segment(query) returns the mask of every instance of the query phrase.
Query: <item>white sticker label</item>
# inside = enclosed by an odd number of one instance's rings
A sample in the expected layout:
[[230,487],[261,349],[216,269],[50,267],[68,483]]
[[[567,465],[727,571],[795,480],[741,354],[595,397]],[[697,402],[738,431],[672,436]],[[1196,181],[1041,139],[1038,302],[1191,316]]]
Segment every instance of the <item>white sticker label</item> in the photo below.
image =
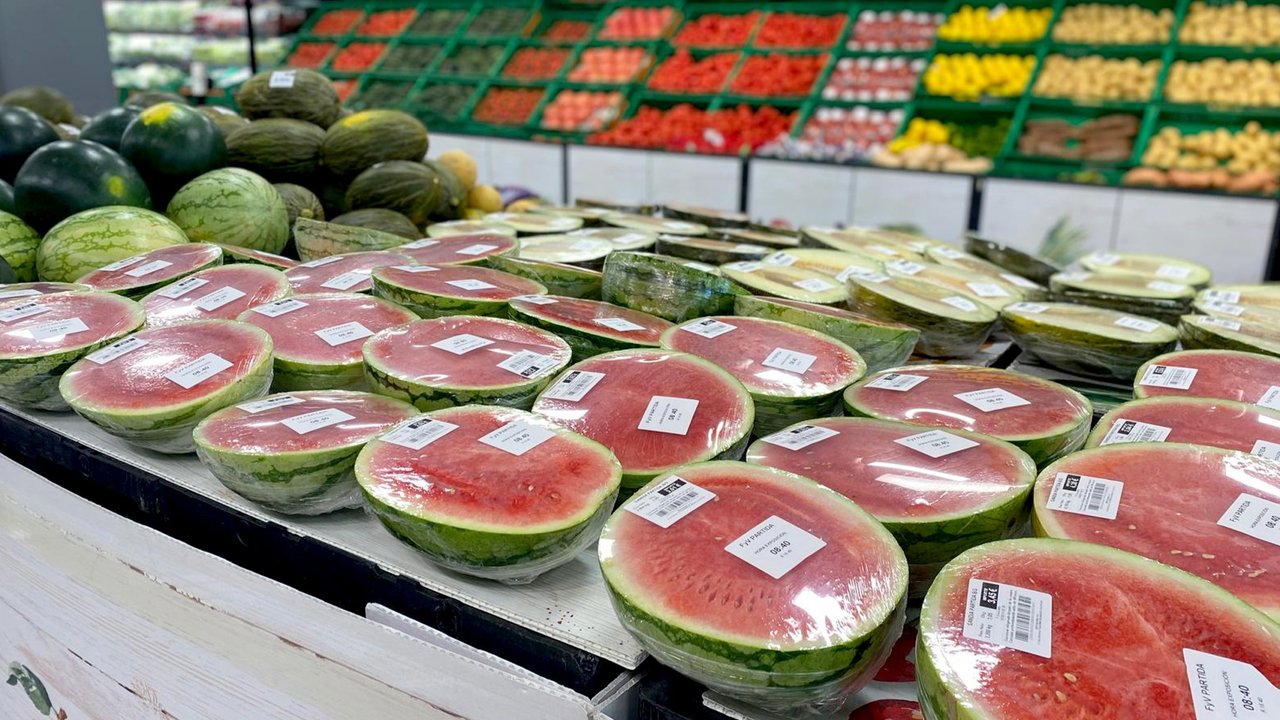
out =
[[1186,280],[1191,274],[1191,269],[1186,267],[1171,265],[1161,265],[1156,272],[1156,277],[1179,280]]
[[157,292],[158,296],[170,299],[177,299],[196,289],[202,287],[210,282],[209,280],[192,276],[185,278]]
[[764,260],[765,263],[778,266],[790,266],[795,264],[799,260],[795,256],[784,252],[779,252],[768,256]]
[[900,373],[888,373],[865,385],[869,388],[883,389],[901,392],[906,392],[926,381],[929,377]]
[[1113,254],[1106,254],[1094,253],[1090,255],[1090,257],[1093,263],[1101,266],[1108,267],[1112,266],[1120,262],[1121,258]]
[[396,265],[390,267],[393,269],[415,274],[419,273],[434,272],[440,271],[436,267],[425,265]]
[[333,263],[337,262],[342,259],[341,256],[330,256],[307,262],[301,263],[298,267],[312,268],[324,266]]
[[237,405],[238,408],[251,414],[254,414],[275,408],[288,406],[305,402],[304,399],[295,397],[290,395],[278,395],[265,399]]
[[88,328],[78,316],[73,318],[37,324],[25,329],[30,338],[37,341],[86,331]]
[[584,397],[605,377],[604,373],[588,371],[575,370],[567,373],[544,392],[543,397],[550,399],[557,399],[575,402],[579,401]]
[[479,438],[479,442],[504,451],[516,456],[521,456],[553,437],[555,433],[549,429],[517,421],[510,423]]
[[0,292],[0,300],[13,299],[23,297],[37,296],[41,294],[39,291],[32,289],[24,289],[20,290],[13,290]]
[[1148,333],[1155,331],[1159,328],[1159,323],[1152,321],[1130,316],[1124,316],[1113,321],[1115,325]]
[[339,290],[349,290],[357,285],[370,279],[371,270],[362,269],[345,272],[336,276],[321,284],[321,287]]
[[778,580],[826,545],[825,541],[775,515],[763,521],[727,545],[725,550]]
[[597,324],[615,330],[623,332],[627,332],[639,330],[644,330],[643,326],[629,321],[622,318],[597,318],[592,321]]
[[1229,291],[1211,289],[1204,291],[1204,296],[1206,300],[1217,302],[1234,304],[1239,302],[1241,298],[1241,294],[1237,291]]
[[173,263],[163,260],[155,260],[128,271],[124,274],[130,277],[139,278],[171,266]]
[[966,285],[977,297],[986,298],[1009,297],[1011,296],[1004,288],[997,284],[993,283],[970,282]]
[[554,358],[526,350],[522,350],[501,361],[497,366],[512,373],[528,379],[540,377],[557,366],[558,361]]
[[200,309],[207,312],[213,311],[241,298],[245,297],[246,293],[236,288],[227,286],[203,296],[195,301],[195,306]]
[[335,408],[327,408],[306,413],[282,420],[282,424],[301,435],[307,434],[313,431],[351,420],[356,419],[351,415]]
[[144,255],[139,255],[120,260],[109,264],[98,269],[102,271],[112,272],[124,269],[140,262],[144,259]]
[[1259,439],[1255,441],[1251,454],[1261,457],[1274,460],[1280,460],[1280,444]]
[[1139,381],[1139,385],[1154,387],[1164,387],[1185,390],[1190,388],[1198,372],[1196,368],[1161,365],[1160,364],[1148,366]]
[[939,458],[974,447],[979,446],[978,442],[939,430],[933,430],[897,439],[894,442],[917,451],[932,458]]
[[514,300],[518,300],[532,304],[539,305],[557,304],[557,300],[546,296],[538,295],[522,295],[511,299]]
[[1240,305],[1216,302],[1206,302],[1202,304],[1206,311],[1219,313],[1237,317],[1241,316],[1246,312],[1246,308]]
[[944,303],[961,310],[971,312],[975,311],[979,308],[975,303],[965,298],[958,296],[948,296],[940,301]]
[[334,347],[372,336],[374,332],[358,322],[352,321],[314,331],[314,334],[326,342],[329,346]]
[[811,425],[799,425],[792,428],[774,433],[765,437],[761,438],[762,441],[791,450],[799,450],[839,434],[837,430]]
[[1004,308],[1007,310],[1038,314],[1043,313],[1049,310],[1049,306],[1043,304],[1026,302],[1021,302],[1008,305]]
[[956,394],[954,397],[984,412],[990,412],[1008,408],[1030,405],[1030,401],[1001,388],[988,388],[979,390]]
[[735,270],[746,273],[751,273],[757,271],[763,267],[762,263],[758,262],[732,262],[721,266],[727,269]]
[[1196,720],[1273,720],[1280,717],[1280,689],[1270,683],[1258,669],[1247,663],[1184,647],[1183,655],[1194,704]]
[[51,308],[40,304],[37,302],[32,302],[23,304],[7,310],[0,312],[0,322],[7,323],[48,312]]
[[149,341],[135,337],[130,337],[118,341],[88,355],[87,359],[99,365],[106,364],[117,358],[147,345]]
[[440,240],[434,239],[424,238],[404,244],[398,247],[405,249],[421,249],[439,244]]
[[269,77],[268,85],[270,89],[283,88],[293,88],[297,74],[295,70],[285,70],[283,71],[273,71]]
[[846,282],[850,279],[855,279],[862,282],[868,282],[878,284],[891,280],[890,276],[885,274],[865,269],[860,267],[850,266],[841,272],[837,279],[842,282]]
[[1233,331],[1240,331],[1242,327],[1241,323],[1236,321],[1213,317],[1205,317],[1200,320],[1201,324],[1225,329]]
[[[734,251],[746,253],[761,253],[768,252],[768,248],[762,246],[742,243],[734,245]],[[792,264],[795,261],[793,257]]]
[[955,249],[943,246],[936,246],[934,249],[934,253],[945,258],[956,260],[964,257],[964,253]]
[[1075,271],[1076,272],[1065,272],[1056,274],[1050,279],[1060,282],[1070,283],[1087,281],[1092,277],[1092,273]]
[[712,318],[709,318],[689,324],[682,325],[681,329],[688,332],[708,338],[714,338],[737,329],[737,326],[722,322]]
[[1242,493],[1220,518],[1217,524],[1275,545],[1280,545],[1280,503],[1251,495]]
[[457,425],[425,417],[421,417],[405,423],[379,438],[383,441],[414,450],[420,450],[427,445],[457,429]]
[[493,344],[492,340],[468,334],[461,334],[438,341],[430,346],[458,355],[464,355],[474,350]]
[[906,260],[895,260],[886,264],[886,267],[892,270],[906,275],[913,276],[927,269],[924,265]]
[[1147,288],[1161,292],[1176,293],[1183,293],[1189,289],[1186,285],[1179,284],[1162,281],[1151,281],[1146,284]]
[[475,256],[497,249],[499,246],[484,244],[475,244],[455,251],[455,254],[471,256]]
[[460,280],[455,280],[445,281],[450,285],[462,289],[470,291],[474,291],[497,288],[494,285],[477,279],[464,279]]
[[675,475],[664,478],[661,484],[632,498],[625,506],[626,510],[647,520],[665,529],[717,496],[711,492]]
[[656,395],[652,397],[641,418],[638,428],[642,430],[678,435],[686,435],[700,401],[692,399]]
[[1052,624],[1052,597],[1045,593],[972,577],[969,582],[963,631],[965,637],[1026,652],[1046,658],[1051,658]]
[[674,221],[666,220],[665,224],[667,228],[674,230],[692,231],[698,229],[698,226],[684,221]]
[[169,372],[164,377],[185,389],[189,389],[209,378],[233,366],[231,362],[215,354],[208,353]]
[[779,347],[772,350],[766,358],[762,361],[762,365],[804,375],[816,360],[816,356]]
[[1011,284],[1026,289],[1039,289],[1040,286],[1033,282],[1016,274],[1008,273],[1001,273],[1000,277]]
[[1061,472],[1056,474],[1046,504],[1048,508],[1076,514],[1115,520],[1119,508],[1124,486],[1122,482],[1082,475]]
[[837,287],[837,286],[821,278],[809,278],[793,282],[795,286],[810,292],[823,292]]
[[308,304],[302,301],[289,298],[269,303],[253,308],[253,312],[269,317],[278,317],[293,311],[308,307]]
[[1101,442],[1100,445],[1142,442],[1164,442],[1171,432],[1172,428],[1153,424],[1119,418],[1110,428]]
[[878,244],[868,246],[868,249],[873,252],[892,257],[901,257],[901,252],[894,248]]
[[1271,409],[1280,410],[1280,386],[1273,385],[1263,394],[1256,404]]

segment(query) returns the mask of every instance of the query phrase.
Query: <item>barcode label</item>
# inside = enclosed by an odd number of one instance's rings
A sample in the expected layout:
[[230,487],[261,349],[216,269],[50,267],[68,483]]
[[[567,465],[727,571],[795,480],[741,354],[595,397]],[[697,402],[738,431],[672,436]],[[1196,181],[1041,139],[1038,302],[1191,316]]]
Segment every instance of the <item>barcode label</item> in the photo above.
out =
[[1205,317],[1200,320],[1200,324],[1226,329],[1232,331],[1240,331],[1243,325],[1239,322],[1222,318],[1210,317]]
[[1255,443],[1251,451],[1253,455],[1273,460],[1280,460],[1280,443],[1271,442],[1259,439]]
[[1040,287],[1036,283],[1015,274],[1009,273],[1001,273],[1000,277],[1011,284],[1026,289],[1039,289]]
[[975,578],[969,580],[963,631],[965,637],[999,646],[1008,647],[1050,659],[1052,648],[1052,597],[1046,593]]
[[1239,302],[1241,298],[1241,294],[1237,291],[1229,291],[1210,289],[1203,292],[1206,300],[1217,302],[1234,304]]
[[1204,302],[1202,306],[1204,310],[1210,313],[1218,313],[1238,317],[1242,316],[1247,311],[1244,306],[1229,303],[1211,302]]
[[1009,297],[1011,296],[1004,288],[997,284],[993,283],[970,282],[966,285],[977,297],[986,298]]
[[543,393],[543,397],[550,399],[557,399],[575,402],[579,401],[584,397],[605,377],[605,373],[577,370],[573,370],[563,376]]
[[1217,524],[1275,545],[1280,545],[1280,502],[1242,493],[1220,518]]
[[458,250],[457,250],[455,254],[471,256],[479,255],[499,248],[498,246],[485,244],[475,244]]
[[278,317],[283,315],[309,306],[308,304],[300,300],[290,298],[269,303],[253,308],[253,312],[269,317]]
[[675,475],[664,478],[654,487],[637,495],[626,504],[625,509],[665,529],[716,497],[715,494]]
[[414,450],[420,450],[429,444],[457,429],[457,425],[425,417],[421,417],[402,424],[379,438],[383,441]]
[[1139,381],[1139,385],[1154,387],[1163,387],[1186,390],[1190,388],[1198,372],[1198,369],[1185,367],[1161,365],[1160,364],[1148,366]]
[[555,436],[554,431],[547,428],[518,421],[507,424],[479,438],[479,442],[516,456],[522,456]]
[[963,311],[970,312],[976,311],[978,307],[975,303],[966,298],[958,296],[949,296],[940,300],[942,302]]
[[707,338],[712,339],[737,329],[737,326],[732,325],[712,318],[708,318],[687,324],[681,326],[682,330]]
[[811,425],[800,425],[760,438],[765,442],[794,451],[799,450],[839,434],[838,431],[823,427]]
[[900,373],[888,373],[865,385],[869,388],[883,389],[901,392],[906,392],[926,381],[929,377]]
[[532,379],[542,376],[557,366],[558,362],[555,358],[526,350],[521,350],[498,363],[498,367],[527,379]]
[[106,364],[117,358],[147,345],[149,341],[135,337],[129,337],[111,344],[87,356],[90,361],[100,365]]
[[173,263],[162,260],[154,260],[131,270],[126,271],[125,275],[129,277],[140,278],[163,269],[171,266]]
[[798,259],[793,255],[783,252],[779,252],[770,255],[764,258],[764,262],[768,264],[787,267],[795,264]]
[[953,396],[963,402],[984,412],[989,412],[1009,408],[1030,405],[1030,401],[1001,388],[989,388],[985,389],[956,394]]
[[886,264],[887,268],[896,272],[910,276],[914,276],[927,269],[924,265],[906,260],[895,260]]
[[1046,312],[1051,308],[1047,305],[1028,302],[1020,302],[1011,304],[1006,306],[1004,310],[1036,314],[1040,314]]
[[209,280],[192,276],[184,279],[172,284],[165,288],[157,292],[158,296],[170,299],[177,299],[196,289],[208,284]]
[[1155,276],[1162,278],[1181,280],[1186,280],[1191,274],[1191,269],[1186,267],[1171,265],[1161,265],[1156,271]]
[[823,279],[814,277],[816,278],[809,278],[793,282],[795,286],[810,292],[822,292],[836,288],[837,286]]
[[1045,505],[1050,509],[1112,520],[1116,519],[1123,491],[1123,482],[1082,475],[1061,472],[1056,474]]
[[1263,407],[1276,410],[1280,410],[1280,386],[1272,385],[1260,398],[1256,404]]
[[7,323],[41,314],[49,311],[52,308],[39,304],[37,301],[20,305],[4,311],[0,313],[0,322]]
[[295,397],[290,395],[277,395],[265,399],[241,404],[236,406],[240,409],[251,414],[254,414],[275,408],[288,406],[305,402],[304,399]]
[[348,290],[370,279],[371,270],[362,270],[349,271],[338,275],[322,283],[321,287],[329,289],[344,290]]
[[1163,426],[1120,418],[1111,427],[1100,444],[1104,445],[1141,442],[1164,442],[1171,432],[1171,428]]
[[1146,333],[1155,332],[1161,325],[1157,322],[1143,319],[1131,316],[1124,316],[1114,321],[1114,325],[1131,329]]
[[211,312],[239,299],[245,297],[246,293],[236,288],[227,286],[210,293],[201,297],[194,302],[195,306],[201,310],[207,312]]

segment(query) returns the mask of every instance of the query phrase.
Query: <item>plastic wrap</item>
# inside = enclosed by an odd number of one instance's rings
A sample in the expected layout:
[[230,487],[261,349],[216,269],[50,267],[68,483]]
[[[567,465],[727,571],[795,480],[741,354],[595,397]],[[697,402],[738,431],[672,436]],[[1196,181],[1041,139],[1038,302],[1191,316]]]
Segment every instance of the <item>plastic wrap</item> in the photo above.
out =
[[380,331],[417,320],[417,316],[409,310],[387,301],[354,293],[302,294],[257,306],[241,314],[238,319],[261,328],[271,335],[274,345],[274,371],[273,390],[278,391],[307,390],[367,390],[362,349],[365,339]]
[[332,256],[389,250],[404,243],[405,239],[397,235],[367,228],[343,225],[300,217],[294,222],[293,237],[299,256],[305,264]]
[[708,234],[709,228],[704,224],[687,220],[664,218],[632,213],[616,212],[608,215],[603,218],[604,223],[615,227],[643,231],[660,235],[703,236]]
[[1222,349],[1265,354],[1280,357],[1280,326],[1264,322],[1219,318],[1200,315],[1186,315],[1181,317],[1178,328],[1183,347],[1187,349]]
[[530,582],[537,576],[567,562],[595,541],[617,498],[621,471],[617,459],[603,446],[524,411],[501,407],[470,406],[438,410],[406,422],[369,443],[357,459],[356,476],[368,506],[390,532],[425,553],[433,562],[460,573],[517,584]]
[[873,679],[902,632],[907,591],[907,562],[891,535],[867,513],[833,491],[804,478],[775,469],[735,462],[715,462],[672,468],[616,512],[602,532],[599,549],[602,571],[621,622],[657,660],[724,694],[773,711],[820,711],[834,707]]
[[365,343],[363,351],[367,377],[375,392],[408,401],[425,412],[457,405],[485,404],[528,409],[537,395],[571,359],[571,350],[565,342],[551,333],[510,320],[476,316],[457,316],[414,322],[380,332]]
[[503,235],[512,238],[516,236],[516,230],[507,225],[499,223],[468,220],[455,220],[435,223],[426,227],[428,238],[438,239],[458,235],[491,234]]
[[602,443],[617,455],[623,466],[623,495],[627,494],[675,466],[715,459],[741,459],[754,421],[754,405],[746,388],[732,374],[705,360],[689,354],[660,350],[634,349],[598,355],[573,365],[542,393],[534,405],[533,411]]
[[[1005,540],[970,550],[944,569],[930,590],[922,608],[916,662],[922,710],[927,719],[996,718],[1003,720],[1056,720],[1068,718],[1107,718],[1111,720],[1189,720],[1223,716],[1199,703],[1206,698],[1224,714],[1229,703],[1225,693],[1243,682],[1259,697],[1274,701],[1274,686],[1280,678],[1280,627],[1260,612],[1205,581],[1171,567],[1101,545],[1041,539]],[[1008,641],[993,615],[1011,620],[1015,614],[1031,618],[1036,632]],[[1231,666],[1231,682],[1218,682],[1221,670]],[[1239,673],[1241,663],[1251,665],[1260,676]],[[993,634],[987,641],[973,638],[985,629]]]
[[657,251],[664,254],[714,265],[735,262],[760,261],[771,252],[772,248],[766,246],[700,237],[694,237],[671,235],[661,235],[657,242]]
[[575,206],[569,206],[565,207],[539,204],[529,208],[529,212],[539,214],[561,217],[572,217],[582,219],[586,224],[597,222],[612,212],[604,208]]
[[337,391],[281,393],[220,410],[199,423],[193,433],[197,456],[214,477],[232,491],[268,509],[285,514],[316,515],[361,505],[354,472],[356,455],[370,439],[389,428],[419,414],[413,406],[394,399],[363,392]]
[[526,260],[507,256],[490,258],[486,264],[494,269],[531,280],[545,286],[549,294],[568,297],[599,299],[603,277],[601,272],[565,264]]
[[[1186,350],[1164,354],[1151,359],[1138,370],[1134,378],[1134,396],[1138,398],[1164,396],[1184,396],[1218,398],[1249,403],[1260,403],[1280,380],[1280,359],[1254,353],[1226,350]],[[1194,370],[1190,377],[1184,372],[1180,381],[1173,383],[1163,379],[1173,369]],[[1156,370],[1160,365],[1166,370]]]
[[112,435],[157,452],[176,454],[194,452],[192,431],[200,421],[221,408],[266,395],[272,380],[272,340],[265,331],[245,323],[223,320],[205,320],[145,330],[96,351],[73,365],[59,382],[62,396],[75,412]]
[[902,548],[910,565],[910,597],[921,598],[942,566],[970,547],[1009,537],[1022,529],[1028,517],[1027,501],[1036,478],[1036,464],[1026,453],[1009,443],[962,430],[936,431],[905,423],[864,418],[824,418],[803,423],[751,444],[746,455],[747,462],[778,468],[815,480],[852,500],[886,526]]
[[156,290],[146,296],[141,302],[147,316],[147,327],[156,327],[203,319],[234,319],[249,308],[281,299],[291,294],[291,287],[283,272],[260,264],[237,263],[200,271]]
[[580,229],[584,224],[582,218],[563,216],[555,216],[531,213],[495,212],[484,216],[483,221],[487,224],[496,224],[508,227],[520,234],[536,235],[565,233]]
[[998,316],[996,312],[978,302],[976,298],[934,284],[913,279],[876,274],[860,274],[849,277],[850,309],[877,319],[915,327],[921,334],[914,352],[933,357],[961,357],[974,354],[994,329]]
[[519,242],[520,246],[517,254],[520,259],[578,265],[593,269],[602,267],[605,257],[615,249],[610,241],[599,238],[576,237],[562,234],[556,235],[542,235],[522,237]]
[[893,261],[885,264],[884,273],[896,277],[908,277],[944,287],[980,303],[998,312],[1007,305],[1023,301],[1027,298],[1021,289],[1004,279],[978,274],[970,271],[933,263],[914,263],[898,261]]
[[984,434],[1010,442],[1023,449],[1040,467],[1081,447],[1088,434],[1093,415],[1091,403],[1080,393],[1053,382],[1014,372],[983,367],[956,365],[914,365],[875,373],[844,392],[844,406],[847,414],[899,421],[934,427],[959,429]]
[[517,296],[546,294],[547,287],[526,278],[487,268],[464,265],[416,266],[394,265],[375,269],[372,278],[374,295],[408,308],[423,318],[433,318],[462,315],[508,315],[508,300]]
[[217,245],[201,243],[189,243],[164,247],[114,262],[86,274],[76,281],[95,290],[120,294],[133,298],[140,298],[153,290],[198,271],[220,265],[223,260],[222,249]]
[[1113,275],[1140,278],[1146,281],[1163,281],[1184,284],[1199,288],[1208,286],[1212,278],[1212,271],[1202,264],[1167,256],[1135,253],[1103,253],[1093,252],[1079,259],[1079,264],[1086,270],[1103,275]]
[[398,247],[395,251],[408,255],[417,263],[434,266],[441,265],[463,265],[486,264],[492,260],[513,254],[518,245],[513,234],[509,235],[491,230],[473,233],[461,233],[412,241]]
[[1061,271],[1061,269],[1039,258],[1012,247],[968,233],[965,240],[966,250],[971,254],[1000,267],[1005,272],[1022,277],[1040,286],[1047,286],[1052,275]]
[[953,247],[942,245],[936,245],[925,249],[924,254],[927,261],[989,277],[1003,277],[1007,275],[1001,267],[976,256],[961,251]]
[[820,272],[782,265],[774,265],[761,262],[734,262],[722,266],[721,270],[724,275],[739,283],[754,293],[780,297],[797,301],[828,305],[842,305],[848,301],[849,295],[844,282]]
[[362,293],[370,292],[372,288],[371,274],[375,268],[389,265],[410,264],[414,262],[408,255],[394,251],[370,251],[324,257],[320,259],[302,263],[284,272],[295,294],[347,292]]
[[747,317],[721,316],[691,320],[665,331],[661,338],[662,347],[699,356],[732,373],[750,392],[755,407],[754,436],[763,436],[803,420],[830,415],[842,390],[863,377],[867,366],[853,348],[824,334],[779,321]]
[[1141,365],[1151,358],[1174,349],[1178,341],[1178,332],[1172,327],[1152,319],[1110,310],[1064,303],[1021,303],[1008,306],[1001,313],[1003,327],[1021,350],[1058,369],[1082,375],[1130,380]]
[[614,227],[593,227],[577,230],[567,234],[572,237],[608,240],[614,246],[614,250],[625,251],[647,251],[655,245],[658,234],[647,231]]
[[90,292],[62,292],[48,295],[21,295],[0,301],[0,399],[24,408],[63,411],[69,409],[59,390],[59,382],[64,371],[76,360],[139,329],[145,320],[143,309],[138,303],[114,294]]
[[734,310],[736,315],[776,320],[811,329],[837,339],[856,350],[872,372],[906,363],[912,354],[920,335],[919,331],[906,325],[875,320],[838,308],[769,297],[744,295],[737,297]]
[[1250,285],[1217,285],[1199,292],[1196,297],[1196,301],[1210,301],[1243,305],[1251,307],[1276,309],[1280,309],[1280,284],[1273,283]]
[[20,298],[69,292],[80,292],[92,290],[89,286],[76,283],[50,282],[37,282],[0,284],[0,301],[6,301]]
[[859,254],[880,262],[899,260],[918,262],[924,261],[920,252],[900,242],[898,238],[876,229],[855,227],[836,228],[811,226],[801,227],[801,246],[823,248]]
[[1180,316],[1190,311],[1196,292],[1194,288],[1181,282],[1166,280],[1151,280],[1135,276],[1113,275],[1074,271],[1056,274],[1050,280],[1050,290],[1052,299],[1147,316],[1169,324],[1174,324]]
[[224,244],[218,244],[223,250],[225,263],[230,264],[239,263],[258,264],[283,271],[296,266],[300,261],[280,255],[253,248]]
[[1086,447],[1097,447],[1136,442],[1158,442],[1189,443],[1261,455],[1280,461],[1280,408],[1268,409],[1259,405],[1214,398],[1182,397],[1158,397],[1131,401],[1115,407],[1096,424],[1086,443]]
[[663,217],[701,223],[708,226],[731,227],[744,227],[750,223],[751,219],[748,214],[740,212],[719,210],[714,208],[677,203],[664,203],[662,209]]
[[855,272],[878,273],[883,272],[884,267],[882,262],[857,253],[821,248],[795,248],[773,252],[763,259],[764,265],[785,266],[801,270],[816,272],[829,277],[838,279],[842,286],[846,277]]
[[711,236],[723,238],[730,241],[764,245],[774,248],[786,249],[791,248],[799,248],[800,241],[793,231],[788,234],[777,228],[767,230],[760,227],[751,228],[717,227],[710,231]]
[[1280,325],[1280,307],[1273,307],[1254,305],[1245,305],[1203,299],[1205,294],[1201,293],[1193,303],[1193,309],[1195,313],[1208,315],[1226,320],[1238,320],[1249,324],[1262,323],[1274,325]]
[[514,297],[510,302],[511,319],[552,332],[567,342],[572,349],[574,362],[606,352],[637,347],[659,347],[662,333],[673,326],[670,322],[649,314],[598,301],[555,296]]
[[748,292],[722,274],[718,268],[693,261],[648,253],[616,251],[605,259],[601,296],[604,301],[645,312],[676,322],[704,316],[731,313],[735,296]]

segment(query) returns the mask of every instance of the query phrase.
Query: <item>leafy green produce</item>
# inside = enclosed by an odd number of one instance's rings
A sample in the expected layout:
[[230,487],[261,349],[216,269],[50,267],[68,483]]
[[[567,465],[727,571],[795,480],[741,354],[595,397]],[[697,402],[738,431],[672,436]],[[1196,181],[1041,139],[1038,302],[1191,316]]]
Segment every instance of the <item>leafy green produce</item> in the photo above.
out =
[[398,106],[404,99],[412,88],[414,82],[408,81],[372,80],[347,105],[356,109],[377,108],[382,108]]
[[949,143],[972,157],[994,157],[999,154],[1010,129],[1011,120],[1003,118],[990,125],[947,123],[946,126],[949,132]]
[[380,69],[386,71],[422,71],[437,57],[443,48],[441,44],[402,44],[389,52],[382,64]]
[[406,32],[410,35],[449,35],[456,31],[465,19],[468,11],[461,9],[437,9],[423,12]]
[[442,75],[485,75],[496,72],[496,65],[504,51],[504,47],[500,45],[461,45],[442,61],[436,72]]

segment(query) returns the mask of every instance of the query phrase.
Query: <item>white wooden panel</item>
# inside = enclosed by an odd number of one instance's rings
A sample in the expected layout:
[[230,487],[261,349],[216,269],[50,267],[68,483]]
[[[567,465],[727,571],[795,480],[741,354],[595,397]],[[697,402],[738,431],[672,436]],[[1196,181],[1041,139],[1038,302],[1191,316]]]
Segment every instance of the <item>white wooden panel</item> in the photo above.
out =
[[562,146],[553,144],[491,139],[488,146],[488,176],[494,179],[494,184],[523,186],[556,203],[563,203],[563,173]]
[[1193,260],[1212,268],[1216,282],[1255,282],[1263,279],[1275,220],[1276,203],[1268,200],[1155,192],[1125,189],[1122,193],[1116,248],[1120,251],[1161,253]]
[[855,175],[853,170],[847,167],[761,159],[751,161],[749,178],[748,213],[754,218],[766,221],[782,219],[796,226],[809,224],[830,225],[847,222],[850,215]]
[[877,226],[885,224],[911,223],[920,227],[926,235],[945,241],[960,241],[967,227],[971,182],[970,177],[868,168],[858,168],[855,179],[853,204],[849,222],[861,226]]
[[1071,226],[1082,229],[1088,234],[1084,246],[1088,250],[1112,250],[1120,193],[1119,189],[1086,187],[1054,183],[1034,182],[992,178],[984,181],[980,230],[983,236],[1032,253],[1038,250],[1051,227],[1062,217],[1067,217]]
[[649,195],[649,182],[651,153],[641,151],[579,146],[569,146],[569,201],[582,197],[615,201],[626,204],[644,204],[652,201]]
[[657,203],[676,202],[729,211],[737,211],[740,207],[740,197],[742,162],[737,158],[673,154],[669,153],[654,153],[651,158],[648,193],[650,200]]

